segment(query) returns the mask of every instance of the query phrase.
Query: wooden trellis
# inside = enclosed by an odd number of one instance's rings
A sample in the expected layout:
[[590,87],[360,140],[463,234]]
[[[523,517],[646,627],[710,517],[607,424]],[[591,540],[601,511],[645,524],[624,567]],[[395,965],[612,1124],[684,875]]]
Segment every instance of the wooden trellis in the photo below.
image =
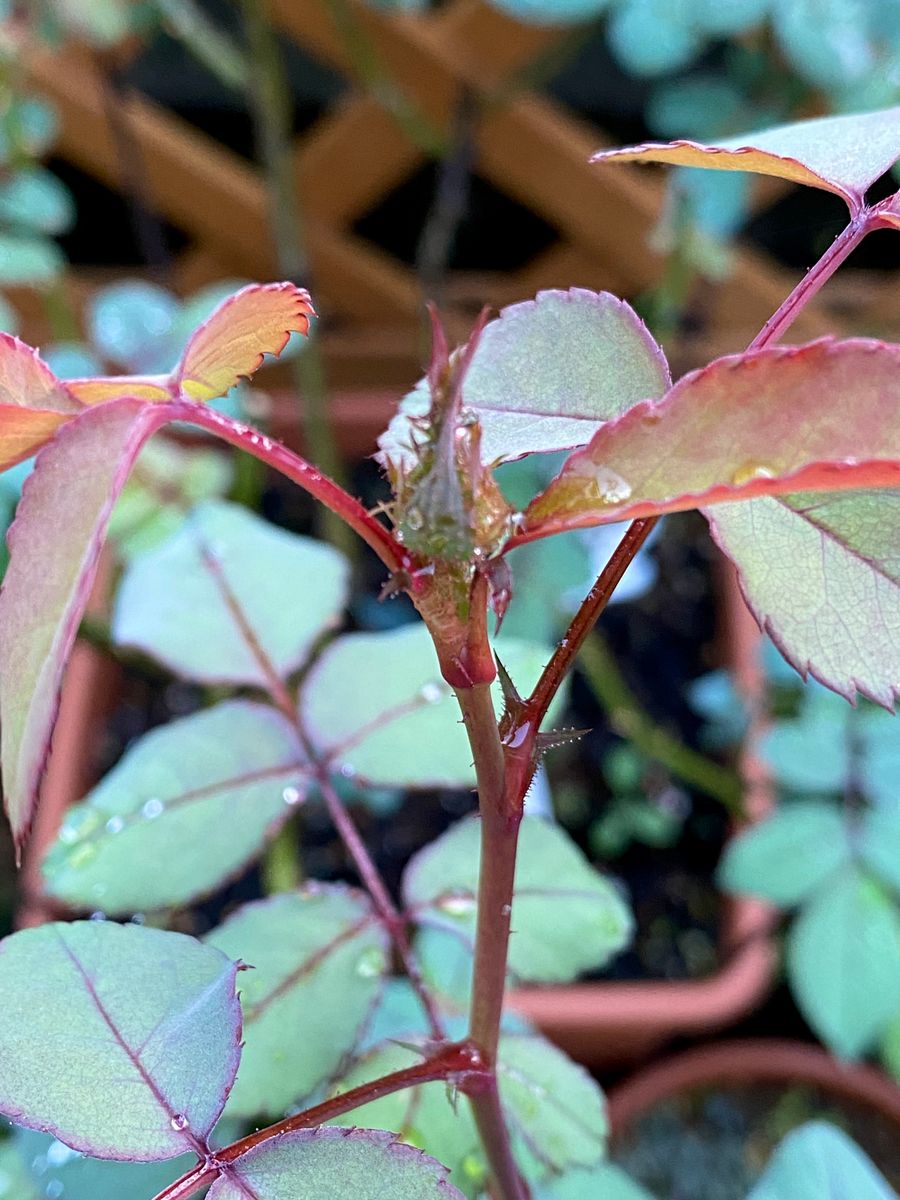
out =
[[[477,173],[555,230],[556,242],[515,273],[453,277],[447,290],[459,330],[479,303],[503,304],[529,296],[542,287],[578,285],[609,289],[631,297],[656,281],[662,266],[645,245],[662,203],[662,176],[642,168],[590,166],[589,155],[607,141],[602,134],[541,93],[503,87],[549,50],[560,33],[514,23],[480,0],[451,0],[431,16],[387,15],[357,0],[350,0],[355,19],[400,90],[437,130],[448,135],[464,91],[480,100],[475,136]],[[270,0],[271,19],[306,52],[347,77],[351,90],[296,141],[294,161],[317,303],[325,315],[325,344],[333,382],[341,386],[402,385],[417,369],[423,294],[413,269],[354,231],[355,223],[419,169],[427,155],[383,104],[354,82],[351,54],[326,0]],[[161,215],[189,237],[190,246],[179,266],[185,289],[228,274],[267,278],[277,274],[262,178],[248,162],[142,95],[132,93],[123,110],[145,165],[150,200]],[[32,82],[55,101],[61,115],[60,154],[112,188],[124,188],[119,152],[108,122],[103,79],[95,59],[74,47],[63,52],[34,51],[27,62]],[[743,332],[759,325],[783,297],[790,281],[761,256],[744,249],[737,254],[734,272],[715,294],[714,315],[722,350],[739,348]],[[797,324],[799,337],[823,332],[825,320],[813,309]]]

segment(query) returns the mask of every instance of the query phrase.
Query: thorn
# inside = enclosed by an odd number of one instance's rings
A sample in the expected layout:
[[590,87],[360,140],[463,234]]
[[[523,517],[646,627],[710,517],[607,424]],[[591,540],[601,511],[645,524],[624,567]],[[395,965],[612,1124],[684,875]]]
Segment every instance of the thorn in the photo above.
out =
[[554,748],[564,745],[574,743],[586,735],[591,730],[587,729],[561,729],[559,730],[549,731],[538,734],[535,740],[536,744],[536,751],[539,756]]

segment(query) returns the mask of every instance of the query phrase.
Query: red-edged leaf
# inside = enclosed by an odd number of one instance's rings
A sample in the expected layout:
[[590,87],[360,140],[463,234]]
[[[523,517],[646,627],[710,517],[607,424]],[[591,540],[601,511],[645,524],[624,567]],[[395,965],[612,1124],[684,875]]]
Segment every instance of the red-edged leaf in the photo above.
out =
[[665,143],[648,143],[597,153],[592,162],[620,161],[655,162],[685,166],[744,171],[779,177],[833,192],[845,199],[852,212],[859,211],[868,188],[900,158],[900,106],[880,111],[823,118],[793,123],[711,144],[682,140]]
[[33,349],[11,335],[0,333],[0,471],[25,459],[52,436],[56,429],[82,407]]
[[549,487],[531,503],[525,515],[525,534],[539,534],[767,495],[779,495],[801,491],[831,491],[900,485],[900,347],[862,339],[837,342],[828,338],[799,348],[777,348],[720,359],[681,380],[660,403],[644,402],[602,428],[585,448],[571,455]]
[[292,331],[307,333],[310,316],[315,315],[308,292],[290,283],[247,286],[223,302],[193,334],[178,366],[171,377],[187,399],[205,401],[224,394],[242,378],[252,375],[262,363],[265,354],[279,355],[285,346]]
[[11,558],[0,596],[0,730],[5,803],[18,849],[22,847],[30,827],[48,754],[64,667],[95,576],[101,545],[111,510],[144,441],[169,418],[167,406],[150,405],[134,400],[120,400],[86,411],[63,428],[41,453],[25,488],[9,537]]

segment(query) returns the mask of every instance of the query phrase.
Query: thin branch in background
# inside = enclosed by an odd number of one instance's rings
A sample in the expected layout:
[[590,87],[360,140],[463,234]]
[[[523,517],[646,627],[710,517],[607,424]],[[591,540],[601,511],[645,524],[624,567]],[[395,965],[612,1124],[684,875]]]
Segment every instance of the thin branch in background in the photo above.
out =
[[347,0],[324,0],[343,44],[355,75],[370,94],[394,119],[418,149],[430,158],[441,159],[448,153],[447,140],[442,130],[406,96],[383,63],[366,30],[362,28]]
[[457,106],[449,148],[440,161],[434,199],[418,244],[416,260],[417,272],[425,297],[440,305],[453,247],[461,224],[469,207],[471,176],[476,154],[475,133],[479,112],[477,100],[472,90],[464,89]]
[[242,48],[228,33],[212,20],[194,0],[155,0],[157,8],[164,19],[166,31],[181,42],[192,56],[224,86],[243,95],[250,83],[250,70]]
[[[249,86],[259,157],[264,174],[279,273],[285,278],[309,288],[311,284],[293,163],[293,100],[280,44],[267,16],[263,0],[241,0],[249,57]],[[301,423],[309,455],[324,472],[340,484],[345,473],[328,417],[327,388],[319,340],[314,336],[291,362],[295,385],[302,403]],[[357,545],[344,523],[326,510],[321,516],[324,537],[352,558]]]

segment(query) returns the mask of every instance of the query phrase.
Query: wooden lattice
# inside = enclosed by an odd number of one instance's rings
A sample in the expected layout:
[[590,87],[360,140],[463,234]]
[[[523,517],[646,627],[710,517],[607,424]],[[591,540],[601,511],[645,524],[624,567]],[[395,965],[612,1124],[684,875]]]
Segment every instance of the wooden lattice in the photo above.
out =
[[[631,297],[657,280],[662,265],[645,244],[662,205],[662,176],[640,168],[596,168],[587,159],[607,139],[542,93],[515,91],[504,99],[502,86],[549,50],[560,33],[514,23],[480,0],[451,0],[430,16],[389,15],[354,0],[353,12],[380,59],[404,93],[438,130],[449,131],[464,90],[482,99],[475,137],[478,174],[554,228],[558,239],[521,270],[504,274],[453,277],[447,293],[460,330],[476,305],[509,303],[549,286],[591,286]],[[317,303],[325,315],[326,349],[333,383],[343,386],[403,384],[418,366],[423,295],[413,269],[353,232],[355,224],[422,166],[424,153],[378,100],[354,84],[349,51],[326,0],[270,0],[271,20],[303,50],[344,75],[352,85],[344,99],[296,140],[295,167]],[[144,162],[151,199],[160,214],[190,237],[190,248],[179,266],[185,289],[228,274],[267,278],[277,274],[262,179],[248,162],[140,94],[132,94],[124,110]],[[108,122],[103,80],[96,60],[78,49],[34,52],[27,63],[33,83],[56,102],[62,118],[60,154],[109,186],[122,187],[120,156]],[[790,286],[781,271],[752,251],[741,250],[731,278],[716,291],[713,309],[717,350],[739,349],[743,333],[762,323]],[[824,318],[813,309],[798,322],[797,335],[812,336],[824,330]]]

